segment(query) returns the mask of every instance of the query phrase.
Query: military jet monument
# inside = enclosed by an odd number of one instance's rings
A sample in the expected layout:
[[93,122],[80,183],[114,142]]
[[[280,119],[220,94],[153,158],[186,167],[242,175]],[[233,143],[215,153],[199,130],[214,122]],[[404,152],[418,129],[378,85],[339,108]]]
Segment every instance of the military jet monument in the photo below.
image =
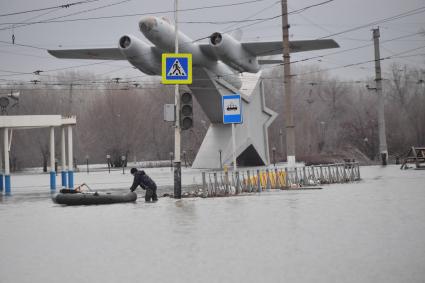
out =
[[[282,41],[258,42],[240,42],[231,35],[226,33],[215,32],[209,38],[209,43],[197,43],[179,30],[178,34],[179,52],[192,54],[193,70],[193,83],[189,87],[211,123],[193,164],[194,168],[220,168],[219,151],[222,157],[222,162],[230,164],[232,160],[231,126],[223,124],[222,95],[238,93],[242,96],[243,123],[236,126],[236,148],[237,164],[247,166],[269,165],[268,135],[266,130],[278,114],[266,107],[262,82],[258,81],[252,93],[243,93],[242,86],[242,73],[259,73],[263,64],[274,64],[282,62],[281,60],[270,60],[268,56],[282,54]],[[55,50],[47,51],[52,55],[58,58],[74,59],[125,60],[144,73],[155,76],[161,76],[161,57],[163,53],[174,53],[175,28],[166,18],[148,16],[142,18],[139,23],[139,27],[144,36],[154,45],[150,45],[131,35],[123,35],[118,41],[118,48],[106,48]],[[302,40],[290,42],[290,53],[340,47],[331,39],[323,40]]]

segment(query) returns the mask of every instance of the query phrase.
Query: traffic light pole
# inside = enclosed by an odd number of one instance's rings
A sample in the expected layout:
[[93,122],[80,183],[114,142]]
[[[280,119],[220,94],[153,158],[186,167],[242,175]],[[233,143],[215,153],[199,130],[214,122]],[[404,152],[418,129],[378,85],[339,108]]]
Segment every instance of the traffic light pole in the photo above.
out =
[[[180,101],[179,84],[175,84],[175,113],[176,117],[175,122],[175,143],[174,147],[175,151],[174,156],[174,198],[181,199],[181,153],[180,155],[181,149],[181,137],[180,114]],[[178,44],[178,20],[177,16],[178,4],[178,0],[175,0],[174,5],[175,3],[174,17],[175,15],[175,51],[176,55],[179,51]]]

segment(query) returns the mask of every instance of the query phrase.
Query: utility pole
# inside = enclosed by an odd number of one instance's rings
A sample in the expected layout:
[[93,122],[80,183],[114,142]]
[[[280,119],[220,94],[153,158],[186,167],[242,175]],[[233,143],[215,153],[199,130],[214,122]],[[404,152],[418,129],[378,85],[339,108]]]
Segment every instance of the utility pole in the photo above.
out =
[[70,83],[69,96],[69,108],[68,106],[69,112],[69,116],[72,116],[72,112],[73,106],[72,108],[73,100],[73,85],[74,84]]
[[284,81],[285,112],[286,116],[286,139],[287,159],[287,163],[289,167],[294,167],[296,162],[295,155],[295,128],[293,119],[292,106],[291,74],[290,67],[290,57],[289,34],[289,30],[287,6],[287,0],[281,0],[282,12],[282,22],[283,44],[283,59]]
[[379,142],[379,146],[380,154],[382,165],[387,165],[388,154],[386,138],[385,125],[385,103],[382,88],[381,68],[380,63],[380,58],[379,39],[380,35],[379,28],[375,28],[377,29],[373,29],[374,48],[375,58],[375,67],[376,79],[375,77],[376,85],[376,90],[378,97],[378,120]]
[[[174,165],[174,198],[181,199],[181,158],[180,154],[181,148],[181,137],[180,114],[180,101],[179,84],[175,84],[175,113],[176,117],[175,122],[175,142]],[[176,55],[179,51],[178,42],[178,0],[175,0],[174,4],[175,4],[174,10],[175,24],[175,51]]]

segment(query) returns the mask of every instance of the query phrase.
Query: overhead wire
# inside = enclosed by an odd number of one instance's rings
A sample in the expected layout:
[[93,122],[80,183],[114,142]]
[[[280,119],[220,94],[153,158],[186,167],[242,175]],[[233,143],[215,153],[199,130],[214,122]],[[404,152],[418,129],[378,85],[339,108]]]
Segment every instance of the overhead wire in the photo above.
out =
[[[280,0],[278,1],[273,0],[273,2],[269,5],[245,18],[245,19],[249,19],[258,15],[269,9],[279,3],[280,3]],[[225,27],[224,30],[230,29],[235,27],[238,25],[236,24],[232,24],[232,25]]]
[[[85,13],[99,10],[104,8],[108,8],[114,6],[127,2],[131,1],[133,0],[123,0],[121,1],[120,1],[101,6],[90,9],[79,11],[66,15],[56,17],[44,20],[37,22],[25,22],[17,24],[10,24],[13,26],[18,25],[18,27],[22,27],[35,24],[36,23],[47,23],[52,22],[57,19],[64,18],[77,15]],[[0,28],[0,31],[4,30],[11,29],[11,27],[7,27],[3,28]]]
[[[300,13],[300,14],[297,15],[299,16],[304,19],[304,20],[308,22],[315,27],[321,29],[321,30],[327,32],[325,33],[330,33],[334,32],[320,24],[318,24],[314,22],[309,18]],[[366,40],[362,40],[350,38],[343,38],[341,39],[350,40],[360,41],[364,41]],[[370,41],[368,40],[367,40],[365,41]]]
[[[286,15],[295,14],[303,12],[311,8],[327,4],[334,1],[335,0],[328,0],[326,1],[310,5],[297,10],[294,10],[287,13]],[[286,14],[279,14],[279,15],[263,19],[259,20],[256,22],[245,25],[237,28],[238,29],[242,29],[268,21],[275,19],[280,18]],[[229,33],[235,30],[237,29],[235,29],[231,29],[224,32]]]
[[[418,65],[418,62],[413,61],[408,59],[404,59],[406,58],[413,57],[410,55],[405,55],[403,56],[397,56],[397,58],[401,59],[406,62],[409,62],[411,64]],[[393,55],[396,53],[396,52],[384,46],[381,46],[382,49],[388,52]]]
[[[183,10],[188,11],[202,9],[208,9],[221,7],[238,6],[236,5],[248,4],[256,2],[261,2],[266,0],[252,0],[250,1],[240,2],[222,5],[205,6],[201,7],[191,8],[187,9],[183,9]],[[46,48],[44,48],[32,45],[19,43],[12,43],[4,41],[0,41],[2,43],[15,45],[24,47],[33,48],[41,50],[49,50]],[[69,69],[73,67],[64,67],[66,68],[61,68],[57,69],[44,71],[45,72],[61,70]],[[90,63],[92,64],[80,65],[74,66],[77,67],[88,66],[92,65],[101,64],[99,63]],[[126,1],[116,2],[119,3],[126,2],[131,0],[124,0]],[[27,72],[22,74],[32,74]],[[2,75],[5,76],[12,76],[10,75]]]
[[[294,62],[290,62],[292,63],[301,62],[314,59],[316,58],[320,58],[324,56],[330,56],[330,55],[349,51],[361,48],[372,45],[368,44],[347,50],[339,51],[332,53],[324,55],[316,56],[304,59],[298,60]],[[303,8],[295,11],[290,12],[292,13],[299,12],[315,6],[322,5],[329,2],[333,1],[334,0],[330,0],[309,6]],[[69,69],[73,67],[65,67],[67,68],[63,68],[51,70],[48,71],[54,71],[58,70]],[[27,45],[21,45],[22,46],[30,47],[34,48],[48,50],[44,48],[38,48],[33,46]],[[99,63],[91,63],[93,64],[81,65],[75,67],[93,65]],[[411,11],[415,11],[417,11],[422,12],[420,7],[417,9]],[[412,12],[410,11],[400,14],[401,15],[407,16],[406,13]],[[260,2],[258,1],[248,1],[249,3],[254,2]],[[238,3],[234,3],[231,5],[235,5]],[[396,16],[392,17],[386,19],[394,18]],[[197,8],[191,8],[194,9],[198,9],[199,7]],[[198,40],[194,40],[193,42],[197,41]],[[231,75],[235,75],[233,74],[228,74]],[[211,8],[211,5],[210,7],[207,8]],[[262,1],[264,0],[259,0]],[[248,2],[243,2],[246,3]]]
[[14,43],[6,41],[0,40],[0,43],[4,43],[4,44],[17,46],[30,48],[34,49],[43,50],[47,51],[49,49],[41,47],[33,45],[20,43],[16,43],[16,42]]
[[378,60],[380,61],[397,58],[398,55],[402,55],[403,54],[408,53],[421,49],[425,48],[425,46],[420,46],[422,47],[419,47],[411,49],[401,52],[395,54],[391,56],[382,57],[378,59],[369,60],[360,62],[353,63],[342,66],[339,66],[334,68],[330,68],[318,71],[306,72],[297,74],[293,74],[293,76],[298,76],[315,73],[323,71],[327,71],[332,70],[344,68],[356,66],[369,63],[374,62]]
[[[37,24],[54,23],[73,22],[78,21],[99,20],[117,18],[129,17],[140,16],[160,14],[165,14],[174,13],[174,10],[165,10],[161,11],[157,11],[140,13],[127,14],[117,15],[106,16],[92,17],[72,19],[62,20],[53,19],[49,20],[37,21],[29,23],[30,24]],[[178,9],[178,12],[185,12],[201,10],[210,9],[229,7],[249,4],[266,1],[267,0],[250,0],[248,1],[238,2],[226,4],[214,5],[196,7],[194,8]],[[15,23],[2,23],[5,24],[19,24],[19,22]],[[334,0],[329,0],[332,1]]]
[[0,14],[0,17],[3,17],[16,15],[30,13],[49,10],[60,8],[69,8],[69,7],[81,4],[100,1],[101,0],[85,0],[87,1],[82,1],[64,4],[56,6],[43,8],[29,10],[17,12],[8,13],[4,14]]
[[0,54],[3,53],[15,55],[20,56],[25,56],[37,58],[47,59],[51,59],[51,57],[45,56],[36,55],[32,54],[18,52],[14,52],[6,50],[1,50],[0,48]]
[[[315,56],[301,59],[289,62],[292,64],[297,63],[304,62],[329,56],[346,52],[355,50],[373,45],[374,44],[368,44],[352,48],[338,51],[322,55]],[[61,68],[54,69],[43,71],[44,73],[57,71],[71,69],[75,68],[101,64],[107,63],[109,61],[98,62],[80,65]],[[360,62],[337,67],[333,68],[329,68],[321,71],[325,71],[349,67],[361,65],[375,60],[370,61]],[[419,33],[410,34],[382,41],[382,43],[389,42],[399,39],[409,37],[415,35]],[[284,65],[279,63],[278,65],[274,65],[268,68],[274,68]],[[236,75],[233,73],[231,74],[226,74],[219,77],[233,76]],[[20,73],[16,72],[18,74],[8,75],[0,75],[4,77],[7,76],[16,76]],[[24,74],[26,75],[34,73],[29,72],[22,72],[19,74]],[[415,48],[409,51],[414,51],[422,48]],[[395,54],[391,57],[394,58]],[[262,69],[267,69],[267,67],[266,67]],[[384,59],[389,59],[388,57]],[[318,70],[314,72],[319,72]]]
[[[44,13],[27,19],[23,21],[23,23],[28,22],[28,21],[36,19],[57,11],[61,9],[59,8],[51,10],[50,10]],[[14,34],[14,29],[26,25],[24,24],[22,25],[12,25],[6,28],[0,28],[0,32],[2,30],[8,29],[12,29]]]
[[418,14],[423,13],[425,12],[425,6],[422,6],[422,7],[414,9],[389,17],[375,21],[362,25],[345,30],[327,35],[316,39],[323,39],[343,34],[354,31],[372,26],[375,26],[386,22],[400,19],[406,17]]

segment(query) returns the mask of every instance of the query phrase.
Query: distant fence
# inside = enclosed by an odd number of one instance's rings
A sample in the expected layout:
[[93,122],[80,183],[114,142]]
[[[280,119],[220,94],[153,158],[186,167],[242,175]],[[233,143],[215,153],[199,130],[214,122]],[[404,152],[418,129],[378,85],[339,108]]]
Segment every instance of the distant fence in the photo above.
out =
[[203,196],[208,197],[234,195],[241,193],[259,192],[270,190],[276,190],[295,189],[303,187],[315,186],[321,184],[346,183],[360,180],[360,175],[359,164],[356,162],[341,163],[290,168],[256,169],[238,170],[236,172],[218,171],[214,171],[202,172],[203,190]]

